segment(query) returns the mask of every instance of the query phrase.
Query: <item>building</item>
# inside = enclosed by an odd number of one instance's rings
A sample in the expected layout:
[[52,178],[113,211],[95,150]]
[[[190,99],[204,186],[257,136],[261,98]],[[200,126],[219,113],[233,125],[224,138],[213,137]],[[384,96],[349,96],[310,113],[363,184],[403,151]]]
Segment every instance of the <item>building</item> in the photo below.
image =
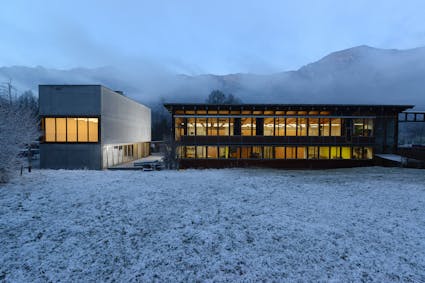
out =
[[43,137],[40,147],[40,168],[52,168],[77,169],[81,168],[94,169],[102,169],[149,155],[149,143],[151,139],[151,113],[149,108],[134,101],[125,96],[121,92],[113,91],[101,85],[39,85],[39,112],[41,117]]
[[292,168],[329,168],[373,165],[374,153],[396,153],[398,138],[398,113],[414,106],[410,105],[324,105],[302,104],[251,104],[229,105],[193,104],[163,104],[172,115],[172,132],[174,137],[180,168],[197,167],[234,167],[257,166]]

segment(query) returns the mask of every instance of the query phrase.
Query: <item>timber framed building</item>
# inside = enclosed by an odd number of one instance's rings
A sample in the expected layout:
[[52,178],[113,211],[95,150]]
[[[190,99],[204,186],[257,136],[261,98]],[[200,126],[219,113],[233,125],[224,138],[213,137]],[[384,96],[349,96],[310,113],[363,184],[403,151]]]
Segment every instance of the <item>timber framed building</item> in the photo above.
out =
[[227,105],[170,103],[164,105],[172,115],[172,129],[180,168],[198,167],[205,168],[260,166],[290,168],[326,168],[364,166],[373,165],[374,153],[396,153],[398,138],[398,114],[414,105],[389,105],[307,104],[251,104]]

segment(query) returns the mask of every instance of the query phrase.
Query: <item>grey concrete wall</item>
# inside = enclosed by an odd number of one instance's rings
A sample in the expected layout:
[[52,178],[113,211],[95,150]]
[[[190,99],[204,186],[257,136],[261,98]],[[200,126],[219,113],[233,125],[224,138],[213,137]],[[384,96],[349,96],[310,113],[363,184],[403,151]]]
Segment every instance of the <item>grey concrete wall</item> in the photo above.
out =
[[40,146],[40,168],[61,169],[93,169],[98,170],[102,169],[101,144],[76,144],[78,143],[68,144],[42,143]]
[[101,126],[101,140],[103,145],[114,144],[126,144],[140,142],[147,142],[151,140],[151,112],[149,108],[134,101],[122,95],[112,91],[102,86],[102,97]]
[[85,116],[90,115],[97,116],[101,114],[101,85],[39,85],[39,109],[40,115],[63,116]]

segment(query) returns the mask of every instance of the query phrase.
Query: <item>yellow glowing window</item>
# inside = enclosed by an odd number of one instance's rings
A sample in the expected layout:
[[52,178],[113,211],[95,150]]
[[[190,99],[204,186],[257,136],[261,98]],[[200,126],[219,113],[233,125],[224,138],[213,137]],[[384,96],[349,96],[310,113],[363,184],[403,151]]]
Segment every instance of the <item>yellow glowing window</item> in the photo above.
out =
[[285,157],[285,147],[275,147],[275,158],[278,159],[284,159]]
[[77,122],[78,128],[78,142],[87,142],[88,140],[88,135],[87,118],[78,118]]
[[341,136],[341,119],[339,118],[335,118],[331,119],[331,136]]
[[89,142],[98,142],[98,118],[88,118],[89,126]]
[[56,141],[59,142],[66,142],[66,118],[56,118]]
[[67,141],[70,142],[76,142],[77,140],[77,122],[76,118],[67,118]]
[[336,146],[332,147],[331,148],[331,159],[341,159],[341,148],[339,147],[334,147]]
[[98,142],[99,140],[98,132],[99,126],[99,118],[82,118],[76,117],[60,118],[46,117],[43,122],[44,128],[45,142]]
[[341,150],[341,157],[344,159],[351,159],[351,148],[349,147],[342,147]]
[[55,134],[56,136],[55,123],[55,118],[45,118],[45,141],[48,142],[54,142],[56,139]]

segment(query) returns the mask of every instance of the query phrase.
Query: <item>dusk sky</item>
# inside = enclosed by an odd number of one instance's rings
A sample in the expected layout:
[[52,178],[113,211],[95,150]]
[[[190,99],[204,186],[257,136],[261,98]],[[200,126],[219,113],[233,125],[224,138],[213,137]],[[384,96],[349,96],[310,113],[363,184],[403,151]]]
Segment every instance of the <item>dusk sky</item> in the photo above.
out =
[[408,49],[425,45],[425,0],[381,0],[373,1],[369,0],[335,1],[330,0],[266,1],[195,1],[99,1],[77,0],[69,1],[25,0],[2,1],[0,13],[0,66],[23,65],[65,69],[79,67],[87,67],[144,65],[192,75],[206,73],[224,74],[241,72],[268,73],[297,69],[303,65],[319,59],[331,52],[364,44],[380,48]]

